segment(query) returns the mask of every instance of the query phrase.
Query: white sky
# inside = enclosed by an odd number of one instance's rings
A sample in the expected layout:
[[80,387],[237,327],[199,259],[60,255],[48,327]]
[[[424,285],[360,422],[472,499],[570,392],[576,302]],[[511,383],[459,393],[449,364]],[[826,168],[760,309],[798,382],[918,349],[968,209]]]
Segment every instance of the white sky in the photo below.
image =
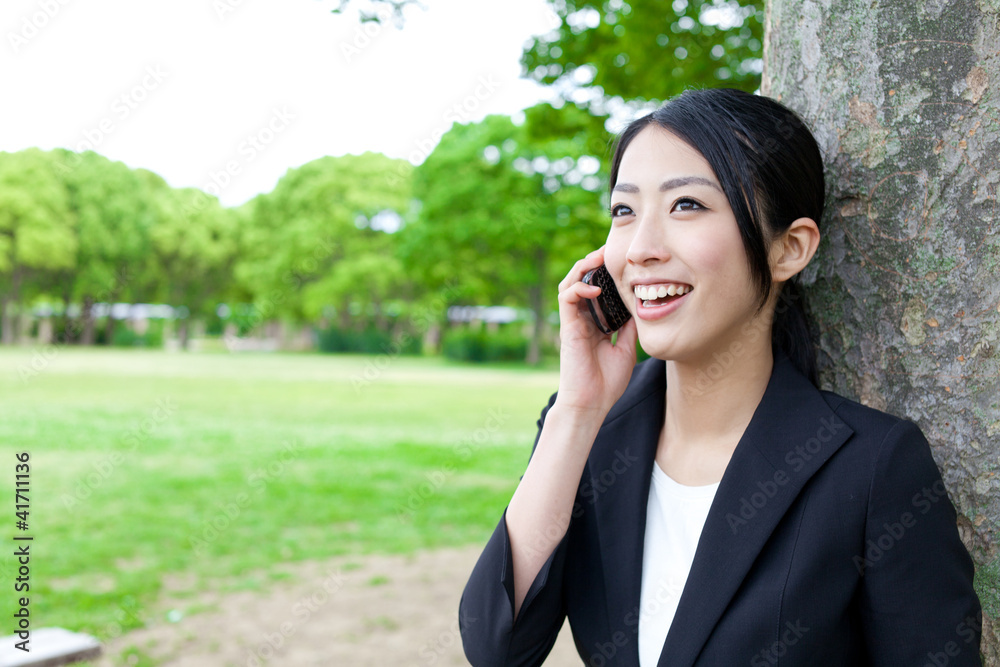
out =
[[455,119],[466,123],[492,113],[512,114],[552,95],[520,75],[519,59],[524,41],[559,24],[544,0],[425,0],[426,10],[412,9],[401,31],[390,22],[365,34],[354,14],[332,15],[332,2],[313,0],[1,0],[0,23],[0,152],[33,147],[91,148],[111,159],[155,171],[174,187],[192,186],[213,191],[213,175],[222,204],[234,206],[271,189],[286,170],[322,156],[377,151],[419,163]]

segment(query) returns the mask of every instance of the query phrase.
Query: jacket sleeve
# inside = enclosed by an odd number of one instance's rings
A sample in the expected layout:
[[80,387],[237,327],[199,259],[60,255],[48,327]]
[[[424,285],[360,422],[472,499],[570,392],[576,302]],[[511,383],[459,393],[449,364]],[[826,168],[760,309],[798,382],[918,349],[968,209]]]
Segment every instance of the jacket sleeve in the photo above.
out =
[[973,586],[974,564],[958,533],[957,517],[926,439],[916,425],[904,419],[891,428],[879,448],[870,489],[863,558],[855,559],[861,572],[861,620],[871,664],[878,667],[935,664],[957,667],[980,665],[981,607]]
[[[567,546],[567,535],[555,548],[529,588],[515,623],[514,618],[514,582],[512,556],[504,514],[473,570],[462,595],[459,611],[459,626],[467,659],[474,667],[520,665],[541,665],[554,644],[566,614],[562,585]],[[556,400],[554,393],[537,422],[538,430],[535,441],[537,445],[546,414]]]

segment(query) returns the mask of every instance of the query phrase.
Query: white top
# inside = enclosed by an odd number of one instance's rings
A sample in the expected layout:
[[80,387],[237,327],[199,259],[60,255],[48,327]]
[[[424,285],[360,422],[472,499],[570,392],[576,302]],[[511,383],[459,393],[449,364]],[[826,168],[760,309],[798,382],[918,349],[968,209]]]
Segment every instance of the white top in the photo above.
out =
[[641,591],[638,642],[641,667],[655,667],[657,663],[693,561],[700,536],[719,483],[702,486],[688,486],[680,484],[671,478],[654,462],[648,500],[641,581]]

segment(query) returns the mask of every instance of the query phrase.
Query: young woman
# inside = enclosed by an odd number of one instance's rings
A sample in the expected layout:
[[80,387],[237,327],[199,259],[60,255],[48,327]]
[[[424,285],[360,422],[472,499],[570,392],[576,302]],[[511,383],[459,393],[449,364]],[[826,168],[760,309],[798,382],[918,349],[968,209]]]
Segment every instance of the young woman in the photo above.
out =
[[[958,535],[955,513],[925,439],[916,425],[816,388],[814,355],[800,295],[791,282],[817,251],[824,198],[823,165],[815,140],[796,114],[771,99],[726,89],[687,91],[629,126],[618,140],[611,169],[610,229],[606,245],[577,262],[559,286],[561,357],[559,388],[541,414],[535,448],[517,490],[469,579],[461,602],[460,622],[465,652],[472,665],[541,665],[568,614],[577,650],[586,665],[685,666],[782,665],[864,666],[979,665],[981,608],[973,588],[973,564]],[[584,273],[605,263],[632,317],[617,334],[615,344],[594,325],[584,304],[601,290],[581,282]],[[635,365],[636,338],[652,358]]]

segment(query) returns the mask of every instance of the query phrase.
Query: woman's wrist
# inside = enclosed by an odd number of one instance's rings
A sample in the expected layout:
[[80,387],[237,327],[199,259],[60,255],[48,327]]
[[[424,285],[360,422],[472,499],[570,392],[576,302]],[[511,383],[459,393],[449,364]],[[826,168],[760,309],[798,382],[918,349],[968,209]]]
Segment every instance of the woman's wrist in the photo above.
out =
[[575,442],[586,441],[591,445],[609,410],[601,407],[586,407],[560,403],[558,396],[556,400],[546,414],[545,425],[550,425],[561,431],[571,434]]

